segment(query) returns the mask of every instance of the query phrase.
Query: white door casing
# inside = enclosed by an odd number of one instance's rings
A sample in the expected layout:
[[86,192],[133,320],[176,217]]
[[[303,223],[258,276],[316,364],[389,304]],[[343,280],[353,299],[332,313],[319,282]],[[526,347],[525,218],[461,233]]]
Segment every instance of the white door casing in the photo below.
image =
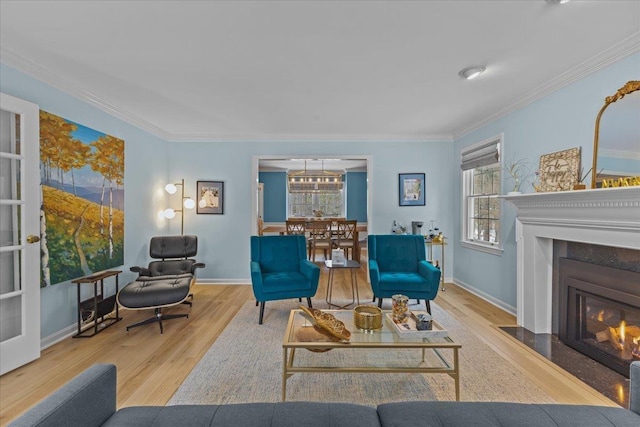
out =
[[39,116],[39,106],[0,92],[0,316],[0,375],[10,371],[40,357],[40,247],[38,243],[40,236]]

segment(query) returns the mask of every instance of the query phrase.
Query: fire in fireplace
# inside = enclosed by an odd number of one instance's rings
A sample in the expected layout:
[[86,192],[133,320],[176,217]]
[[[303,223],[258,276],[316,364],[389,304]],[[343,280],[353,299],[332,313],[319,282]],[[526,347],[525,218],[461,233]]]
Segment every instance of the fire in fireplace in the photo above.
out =
[[585,354],[628,377],[630,361],[640,359],[640,273],[563,258],[559,259],[559,307],[560,311],[558,336],[560,340],[571,347]]

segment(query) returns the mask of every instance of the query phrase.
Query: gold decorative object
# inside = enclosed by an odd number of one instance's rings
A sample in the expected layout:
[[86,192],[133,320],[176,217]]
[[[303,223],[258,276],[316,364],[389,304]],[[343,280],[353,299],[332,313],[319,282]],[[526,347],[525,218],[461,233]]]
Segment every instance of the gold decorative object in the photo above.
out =
[[600,124],[601,118],[605,110],[612,104],[630,94],[640,90],[640,81],[629,81],[613,95],[605,98],[605,103],[598,113],[595,124],[592,169],[591,188],[595,188],[600,187],[604,188],[637,185],[640,185],[640,178],[637,176],[613,176],[609,174],[602,175],[602,166],[598,170],[598,160],[599,144]]
[[[297,341],[304,342],[336,342],[340,341],[339,339],[321,332],[318,327],[314,325],[315,326],[305,326],[297,328],[294,333],[294,336]],[[312,352],[320,353],[329,351],[332,348],[317,348],[307,347],[306,349]]]
[[574,185],[578,183],[577,178],[580,170],[581,152],[580,146],[569,149],[543,155],[540,158],[539,177],[540,181],[539,186],[539,191],[544,192],[571,190]]
[[349,341],[352,333],[345,327],[344,323],[338,320],[333,315],[321,311],[321,310],[299,306],[304,316],[310,321],[317,331],[326,335],[330,338],[336,338],[340,341]]
[[382,328],[382,313],[381,309],[375,306],[367,305],[359,305],[354,308],[354,323],[357,328],[365,330],[376,330]]
[[436,234],[431,240],[432,243],[439,244],[443,243],[445,238],[442,232],[439,232],[437,236]]

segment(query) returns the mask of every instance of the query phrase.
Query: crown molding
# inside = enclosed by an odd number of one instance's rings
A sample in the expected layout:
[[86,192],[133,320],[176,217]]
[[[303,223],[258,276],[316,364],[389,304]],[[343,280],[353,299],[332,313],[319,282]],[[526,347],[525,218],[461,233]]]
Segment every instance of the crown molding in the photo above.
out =
[[32,61],[22,57],[10,49],[0,47],[0,61],[5,64],[36,79],[44,82],[138,128],[169,142],[268,142],[272,141],[285,142],[346,142],[417,142],[436,141],[451,142],[464,136],[499,118],[509,114],[533,102],[616,62],[628,56],[640,51],[640,31],[601,53],[560,75],[526,94],[517,102],[471,125],[449,134],[438,134],[409,137],[405,135],[388,134],[241,134],[171,133],[78,86],[58,75],[49,71]]
[[177,143],[184,142],[379,142],[383,143],[410,142],[423,142],[432,141],[453,142],[453,138],[451,134],[438,134],[410,137],[404,135],[384,134],[235,134],[231,135],[209,134],[173,134],[166,140]]
[[452,134],[439,134],[409,137],[404,135],[388,134],[268,134],[241,134],[171,133],[133,114],[85,89],[79,87],[68,80],[23,57],[9,49],[0,46],[0,61],[6,65],[47,84],[128,123],[169,142],[270,142],[274,141],[283,142],[328,142],[332,141],[343,142],[347,141],[380,142],[415,142],[438,141],[453,142]]
[[622,59],[640,51],[640,32],[636,32],[629,37],[567,71],[561,74],[535,89],[527,93],[518,101],[502,109],[467,127],[461,129],[453,132],[453,139],[456,140],[498,119],[522,108],[560,89],[586,77],[621,60]]
[[110,115],[120,119],[149,133],[165,140],[169,139],[170,134],[164,130],[133,114],[85,89],[81,88],[64,78],[42,67],[36,63],[21,56],[9,49],[0,46],[0,62],[21,72],[31,77],[43,82],[84,102]]

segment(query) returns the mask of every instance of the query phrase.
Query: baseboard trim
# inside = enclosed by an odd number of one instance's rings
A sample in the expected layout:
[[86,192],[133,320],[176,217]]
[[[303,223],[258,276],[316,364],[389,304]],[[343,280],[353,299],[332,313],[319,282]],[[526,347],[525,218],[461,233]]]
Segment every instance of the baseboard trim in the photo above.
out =
[[55,344],[65,339],[74,335],[77,331],[77,324],[74,323],[65,328],[50,335],[41,339],[41,350],[43,350],[54,345]]
[[196,282],[197,285],[214,285],[218,284],[231,285],[251,285],[251,279],[202,279],[198,278]]
[[484,293],[483,291],[479,290],[472,286],[459,280],[453,279],[451,282],[471,293],[476,296],[501,309],[514,316],[517,316],[517,308],[507,304],[497,299],[488,294]]

